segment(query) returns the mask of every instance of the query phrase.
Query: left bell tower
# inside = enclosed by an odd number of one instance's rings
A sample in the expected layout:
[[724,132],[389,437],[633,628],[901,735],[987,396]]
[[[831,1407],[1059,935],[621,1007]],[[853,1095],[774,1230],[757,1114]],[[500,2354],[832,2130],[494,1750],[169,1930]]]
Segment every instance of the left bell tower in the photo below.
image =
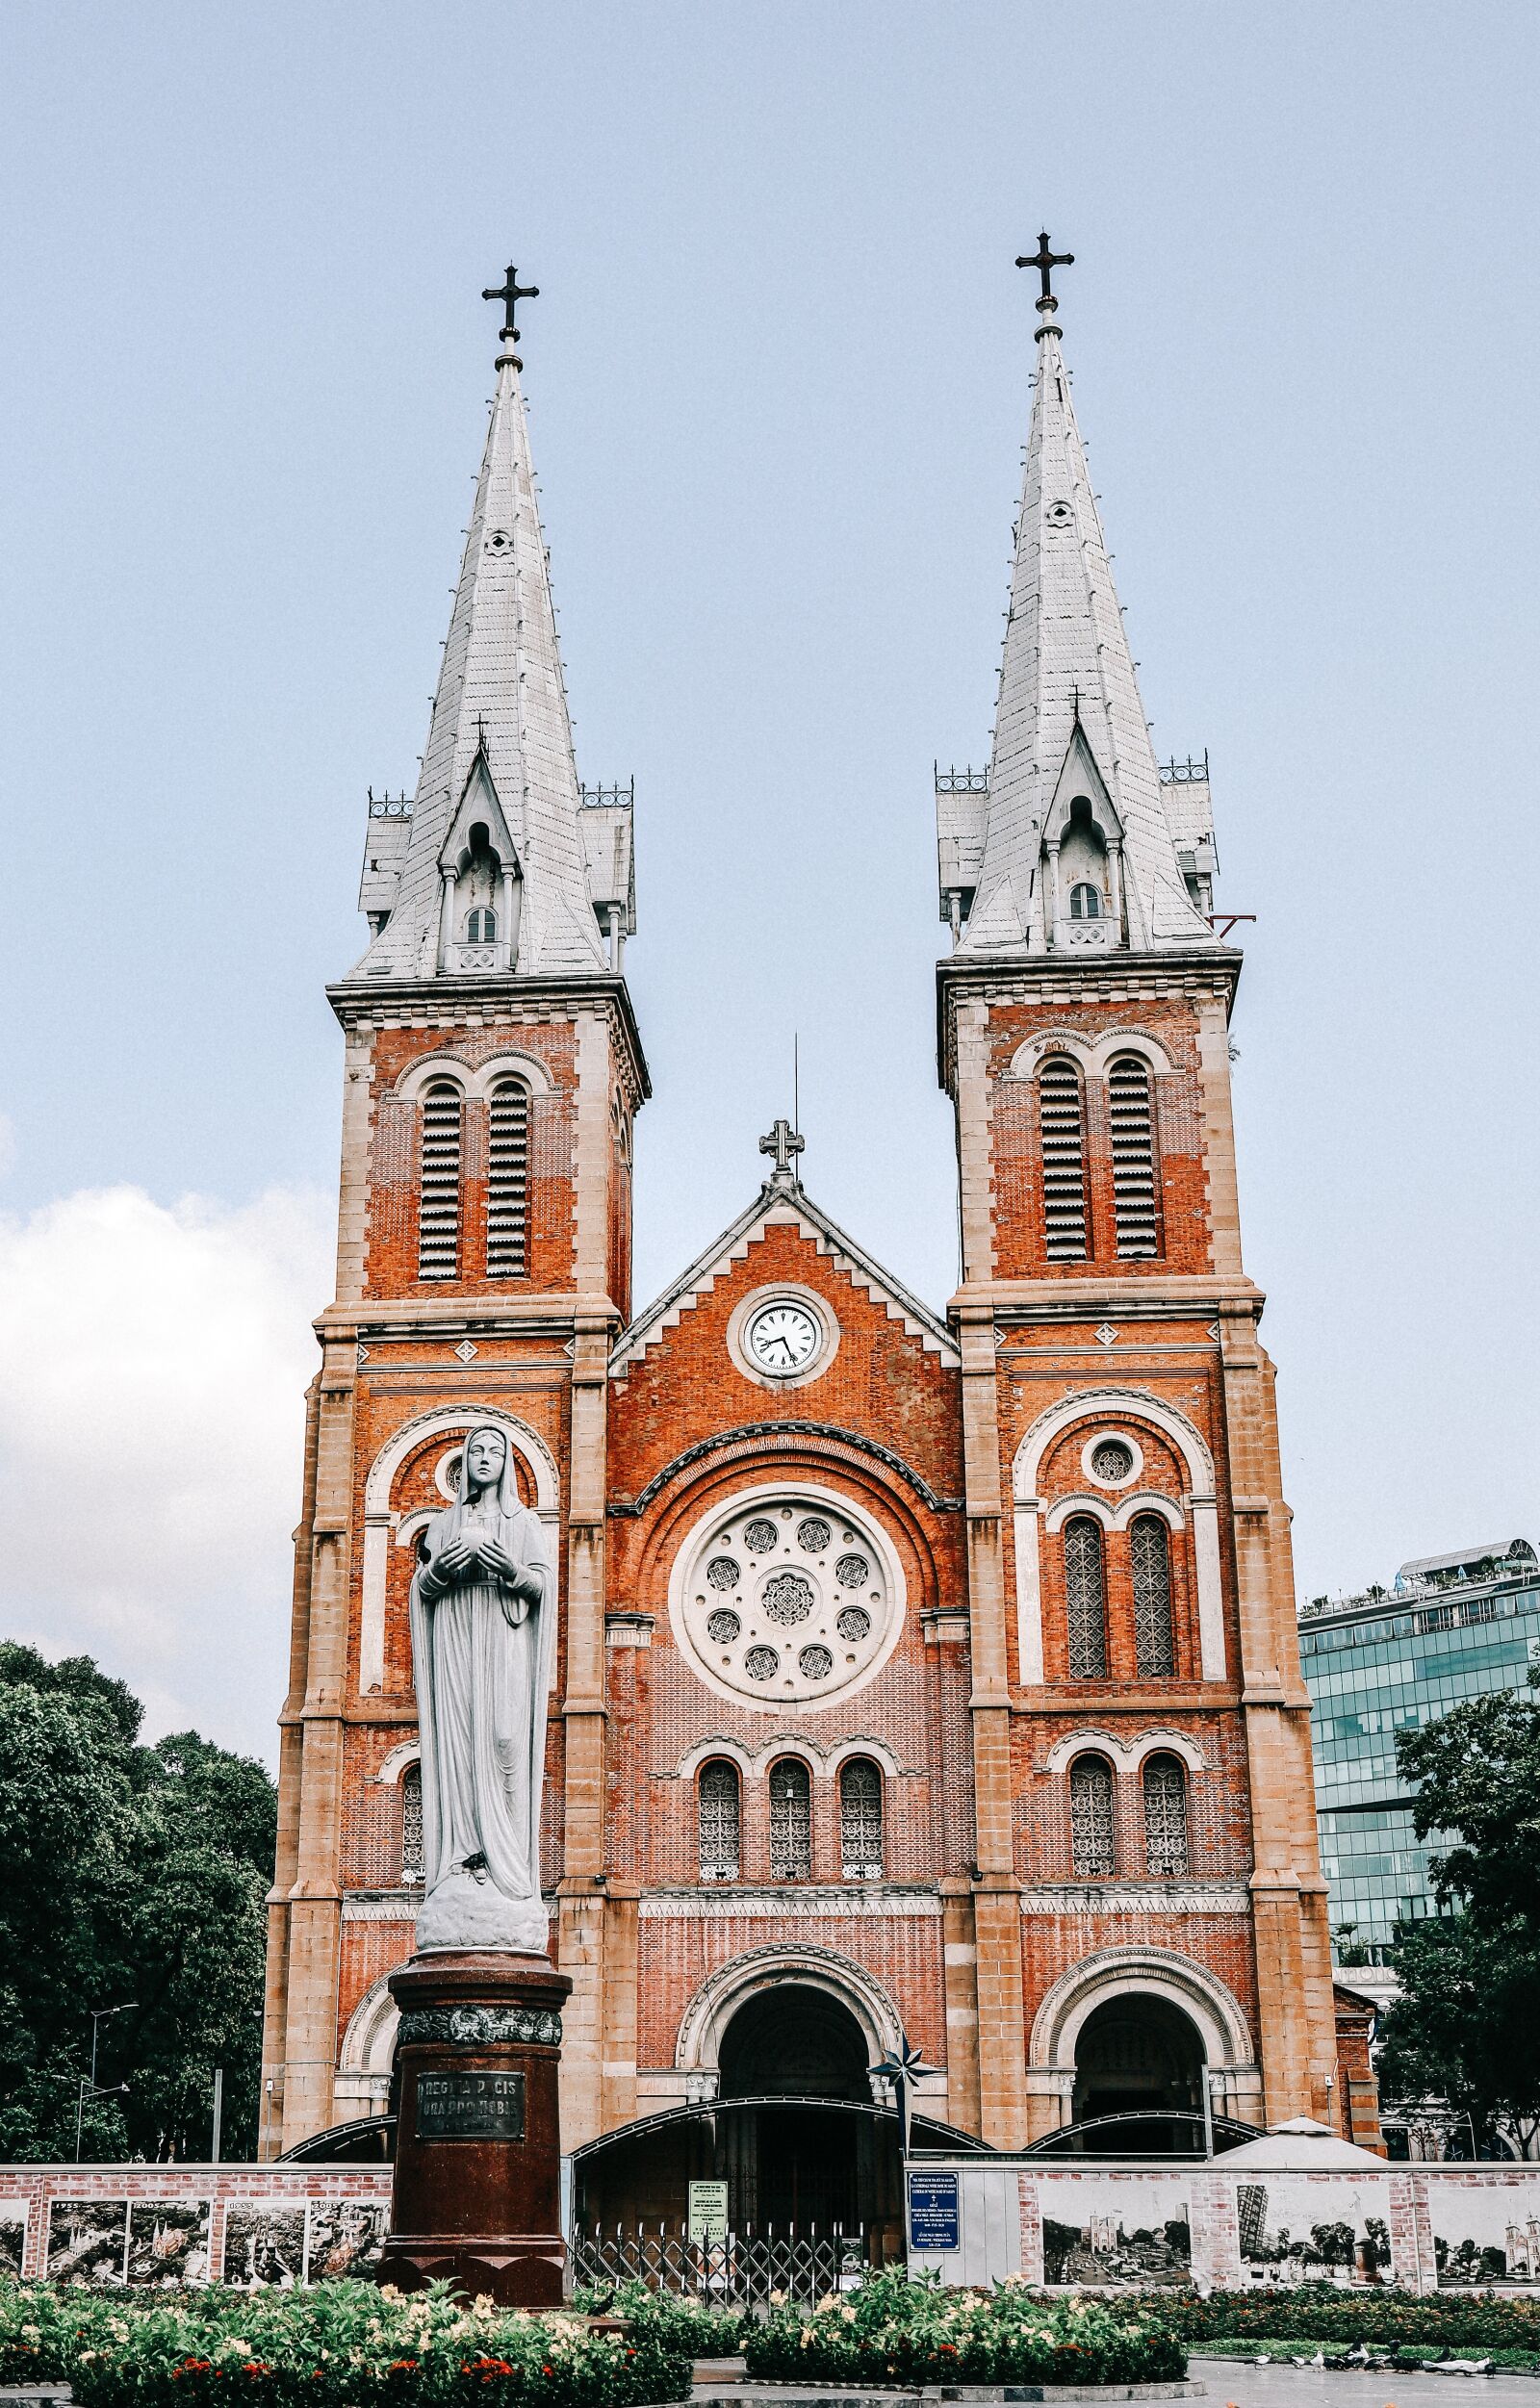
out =
[[[279,1838],[270,1917],[261,2153],[270,2158],[331,2125],[386,2109],[390,1974],[411,1956],[422,1822],[406,1600],[419,1530],[450,1491],[457,1445],[475,1421],[506,1430],[524,1499],[548,1522],[561,1575],[542,1847],[545,1890],[590,1895],[603,1865],[604,1518],[608,1350],[630,1312],[631,1129],[649,1084],[622,965],[634,920],[630,789],[578,784],[515,342],[514,301],[533,296],[511,269],[499,290],[505,316],[484,450],[416,795],[370,800],[360,902],[371,935],[360,961],[327,991],[346,1039],[336,1301],[316,1321],[322,1358],[307,1400],[302,1515],[296,1536],[289,1688],[281,1719]],[[580,1963],[568,2029],[591,2011]]]

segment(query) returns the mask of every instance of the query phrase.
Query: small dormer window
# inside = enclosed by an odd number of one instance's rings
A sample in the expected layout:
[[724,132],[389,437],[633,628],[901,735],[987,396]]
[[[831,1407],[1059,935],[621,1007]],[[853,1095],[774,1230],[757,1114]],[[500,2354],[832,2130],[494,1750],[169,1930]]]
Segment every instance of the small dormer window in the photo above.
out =
[[467,923],[467,941],[473,943],[491,943],[497,939],[497,914],[491,908],[477,908],[470,912]]
[[1082,882],[1072,885],[1070,891],[1070,915],[1072,920],[1094,920],[1102,915],[1101,896],[1095,885]]

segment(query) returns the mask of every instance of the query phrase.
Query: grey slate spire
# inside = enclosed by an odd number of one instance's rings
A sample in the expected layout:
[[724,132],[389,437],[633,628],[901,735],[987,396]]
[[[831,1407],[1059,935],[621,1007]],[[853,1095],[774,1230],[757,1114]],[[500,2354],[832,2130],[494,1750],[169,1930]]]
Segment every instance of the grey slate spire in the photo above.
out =
[[1180,869],[1073,406],[1051,298],[1045,295],[1037,343],[1038,366],[994,730],[985,840],[976,896],[959,945],[964,954],[1044,949],[1051,942],[1044,904],[1044,831],[1062,784],[1101,783],[1120,822],[1128,945],[1135,950],[1212,946],[1214,935],[1191,899]]
[[503,824],[516,856],[520,894],[516,969],[521,977],[603,972],[607,966],[585,871],[579,790],[517,359],[506,344],[497,362],[497,387],[394,908],[351,976],[417,979],[441,975],[442,855],[475,779],[479,817]]

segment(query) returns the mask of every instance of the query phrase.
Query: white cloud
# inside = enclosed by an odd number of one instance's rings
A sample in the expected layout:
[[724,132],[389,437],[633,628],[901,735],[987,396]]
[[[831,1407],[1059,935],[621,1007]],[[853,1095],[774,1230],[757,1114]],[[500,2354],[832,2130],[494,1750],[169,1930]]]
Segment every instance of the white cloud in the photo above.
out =
[[271,1758],[286,1676],[293,1528],[299,1515],[304,1390],[320,1359],[309,1322],[332,1292],[332,1217],[320,1194],[277,1189],[238,1209],[192,1196],[167,1209],[136,1188],[75,1192],[25,1217],[0,1217],[0,1496],[8,1542],[0,1563],[0,1634],[30,1641],[51,1656],[85,1651],[146,1699],[148,1732],[192,1724],[213,1738]]

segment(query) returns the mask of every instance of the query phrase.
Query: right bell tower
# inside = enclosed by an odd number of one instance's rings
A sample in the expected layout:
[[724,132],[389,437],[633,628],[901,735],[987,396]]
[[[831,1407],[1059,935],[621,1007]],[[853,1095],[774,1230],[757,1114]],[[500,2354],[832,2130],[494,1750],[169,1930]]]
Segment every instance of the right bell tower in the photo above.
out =
[[937,970],[939,1074],[957,1111],[962,1282],[951,1306],[962,1366],[976,1830],[971,1869],[985,2138],[1016,2146],[1066,2122],[1177,2099],[1252,2124],[1304,2114],[1341,2123],[1326,1896],[1316,1842],[1307,1696],[1297,1656],[1288,1510],[1281,1494],[1273,1369],[1259,1340],[1262,1296],[1242,1265],[1227,1030],[1242,962],[1215,908],[1207,763],[1157,764],[1077,423],[1050,280],[1056,258],[1044,235],[1027,266],[1040,274],[1035,387],[989,769],[937,777],[941,909],[953,944]]

